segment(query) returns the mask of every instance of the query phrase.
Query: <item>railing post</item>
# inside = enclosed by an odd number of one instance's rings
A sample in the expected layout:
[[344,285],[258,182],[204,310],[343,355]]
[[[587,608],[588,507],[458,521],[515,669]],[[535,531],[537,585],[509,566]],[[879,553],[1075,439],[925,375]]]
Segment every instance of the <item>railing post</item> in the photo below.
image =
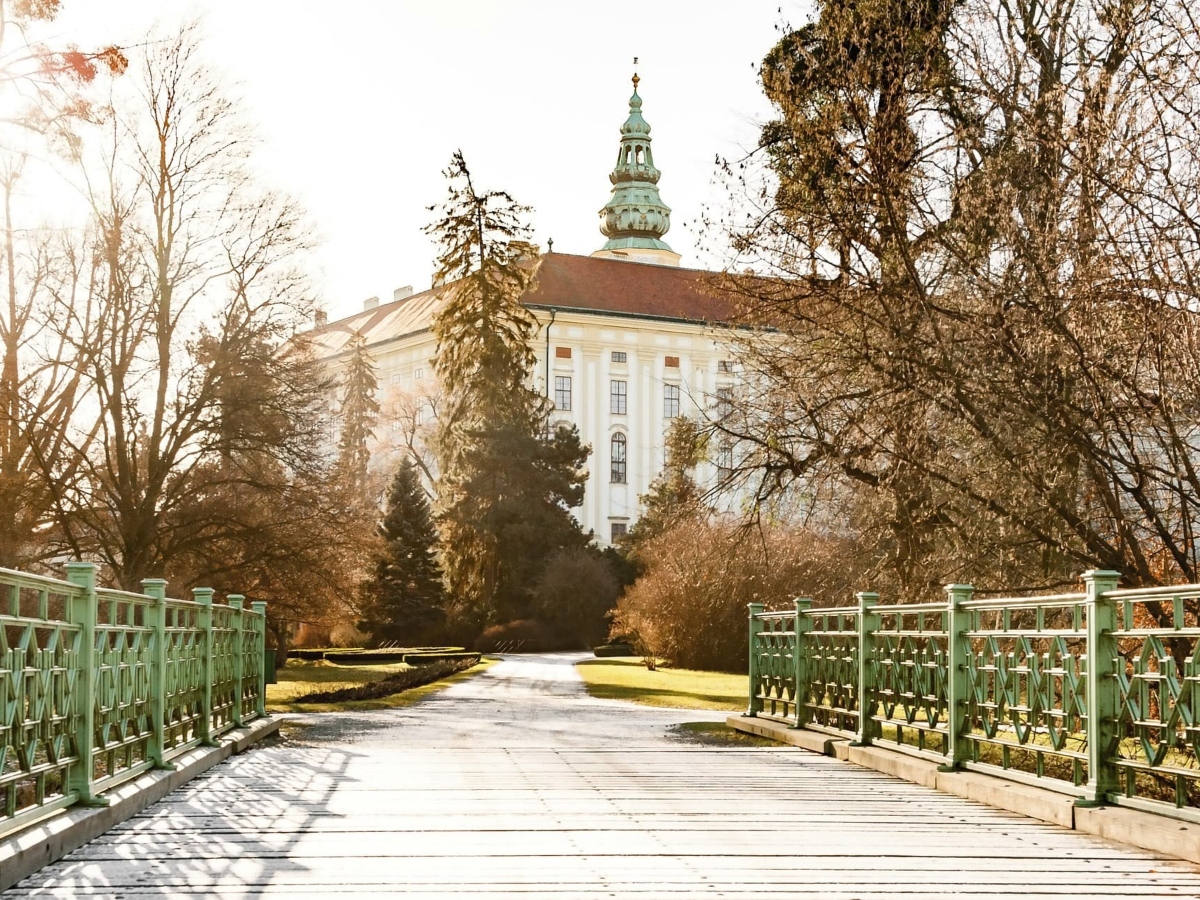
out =
[[210,588],[194,588],[193,599],[200,607],[198,614],[198,623],[204,648],[201,657],[204,671],[202,701],[202,713],[198,737],[203,745],[215,746],[212,736],[212,712],[213,678],[214,674],[213,615],[212,610],[214,590]]
[[235,636],[235,650],[233,662],[234,668],[235,698],[232,713],[232,720],[235,727],[240,727],[242,723],[243,679],[243,635],[242,637],[244,596],[236,594],[230,594],[227,598],[227,605],[233,609],[232,617],[232,626]]
[[96,686],[98,664],[95,645],[98,603],[96,593],[96,567],[93,563],[73,562],[66,564],[67,581],[81,589],[69,597],[67,608],[68,621],[81,627],[79,650],[77,657],[78,670],[75,691],[75,726],[74,739],[79,762],[70,768],[65,792],[76,794],[78,804],[89,806],[108,806],[107,799],[96,795],[93,790]]
[[1117,727],[1120,699],[1116,675],[1119,654],[1115,636],[1117,625],[1116,603],[1104,595],[1117,588],[1121,573],[1108,570],[1090,570],[1082,575],[1086,588],[1087,640],[1087,669],[1086,673],[1088,772],[1087,794],[1081,803],[1088,805],[1103,804],[1108,794],[1119,790],[1119,774],[1112,760],[1118,742]]
[[807,660],[805,643],[807,633],[812,629],[812,622],[808,614],[813,602],[811,598],[795,598],[795,630],[794,663],[795,691],[794,697],[795,705],[795,728],[804,728],[808,720],[807,695]]
[[759,669],[757,651],[757,638],[762,629],[762,624],[758,617],[764,610],[764,603],[749,603],[748,607],[749,613],[749,665],[748,669],[749,703],[746,716],[754,718],[763,707],[759,696]]
[[166,604],[166,581],[158,577],[142,580],[142,593],[154,601],[150,606],[150,619],[154,631],[151,676],[151,701],[152,733],[147,750],[147,756],[156,769],[171,768],[165,760],[167,637],[166,632],[167,615]]
[[858,592],[856,596],[858,607],[857,619],[858,631],[858,688],[857,695],[858,717],[858,726],[853,745],[865,746],[870,744],[874,729],[871,718],[875,685],[875,675],[871,662],[875,633],[880,625],[880,617],[873,609],[877,603],[879,595],[873,592]]
[[258,689],[256,708],[257,716],[266,716],[265,702],[266,688],[266,612],[267,604],[262,601],[255,601],[250,605],[253,611],[260,616],[257,627],[258,631],[258,658],[259,662],[257,675]]
[[970,613],[962,605],[973,597],[973,586],[964,584],[950,584],[945,586],[948,604],[947,617],[947,650],[946,654],[947,704],[947,740],[946,763],[938,768],[942,771],[952,771],[960,766],[967,758],[969,749],[967,713],[971,646],[967,635],[970,623]]

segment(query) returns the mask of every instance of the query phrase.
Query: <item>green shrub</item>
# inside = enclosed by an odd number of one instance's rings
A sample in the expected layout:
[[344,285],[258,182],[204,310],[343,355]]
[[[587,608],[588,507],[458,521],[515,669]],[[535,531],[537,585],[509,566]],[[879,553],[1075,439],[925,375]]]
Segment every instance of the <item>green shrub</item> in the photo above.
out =
[[474,666],[481,660],[478,654],[471,654],[468,658],[449,660],[419,666],[391,675],[384,679],[359,686],[309,694],[296,698],[296,703],[334,703],[356,700],[367,700],[390,696],[412,688],[423,686]]
[[628,643],[620,642],[622,643],[613,643],[597,646],[593,650],[594,655],[598,658],[631,656],[635,654],[634,648]]
[[550,558],[534,592],[538,618],[561,637],[562,649],[583,649],[602,641],[608,633],[608,616],[615,606],[621,588],[612,563],[596,552],[587,549],[569,548],[558,552]]
[[316,661],[324,658],[326,648],[292,648],[287,653],[287,657],[307,661]]
[[326,651],[322,658],[328,662],[343,665],[359,665],[403,662],[404,650],[373,650],[352,652],[336,651]]
[[351,654],[364,652],[363,648],[317,647],[313,648],[293,648],[288,651],[288,657],[308,661],[313,661],[325,659],[327,654]]
[[403,659],[406,664],[414,665],[424,665],[436,662],[454,661],[468,659],[480,660],[480,652],[459,649],[433,650],[423,650],[405,653]]
[[432,647],[410,648],[394,648],[371,650],[339,651],[326,651],[322,657],[325,661],[341,665],[360,665],[411,662],[407,657],[411,655],[424,654],[444,655],[444,658],[454,658],[453,654],[464,650],[464,647]]

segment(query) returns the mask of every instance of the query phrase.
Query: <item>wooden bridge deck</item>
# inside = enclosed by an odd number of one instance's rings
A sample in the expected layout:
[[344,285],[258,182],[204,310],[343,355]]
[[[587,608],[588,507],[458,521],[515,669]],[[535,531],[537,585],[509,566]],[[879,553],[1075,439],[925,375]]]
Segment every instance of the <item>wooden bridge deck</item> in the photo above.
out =
[[570,657],[515,658],[409,709],[323,718],[295,740],[234,758],[119,828],[3,894],[6,900],[27,897],[335,897],[352,894],[409,898],[764,897],[840,898],[927,897],[1200,897],[1200,869],[1024,818],[791,748],[700,746],[671,734],[671,723],[722,716],[646,709],[588,699],[575,680]]

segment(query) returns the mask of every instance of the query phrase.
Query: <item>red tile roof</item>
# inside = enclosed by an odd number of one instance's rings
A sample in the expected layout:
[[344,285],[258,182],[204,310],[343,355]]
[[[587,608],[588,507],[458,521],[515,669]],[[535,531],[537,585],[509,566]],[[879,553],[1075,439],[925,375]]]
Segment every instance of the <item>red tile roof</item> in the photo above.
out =
[[[699,322],[722,323],[732,321],[734,310],[733,298],[721,298],[717,273],[611,259],[551,253],[541,256],[533,289],[522,299],[530,307]],[[426,330],[440,301],[442,289],[433,289],[359,313],[314,329],[313,336],[326,355],[341,353],[352,335],[360,332],[370,345]]]
[[721,298],[717,284],[717,273],[602,258],[550,253],[542,256],[534,288],[524,298],[525,305],[628,315],[710,322],[727,322],[732,318],[733,308],[730,300]]

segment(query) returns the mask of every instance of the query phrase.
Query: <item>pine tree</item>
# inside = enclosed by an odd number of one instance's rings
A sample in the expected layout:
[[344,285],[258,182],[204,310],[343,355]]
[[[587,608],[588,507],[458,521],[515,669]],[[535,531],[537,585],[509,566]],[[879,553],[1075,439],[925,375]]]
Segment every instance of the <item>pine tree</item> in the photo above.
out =
[[370,455],[369,442],[373,436],[380,408],[376,396],[378,386],[374,363],[361,333],[356,332],[350,340],[348,361],[342,383],[341,420],[342,424],[339,442],[339,464],[348,482],[364,496],[367,492],[367,478]]
[[388,498],[386,514],[377,529],[384,546],[373,568],[372,577],[363,585],[366,619],[359,627],[373,634],[376,640],[413,643],[444,621],[442,574],[435,555],[437,536],[430,507],[416,467],[407,457],[395,474]]
[[442,245],[436,277],[449,286],[431,328],[437,341],[435,369],[444,392],[444,410],[435,439],[440,475],[438,488],[442,559],[455,616],[465,627],[529,615],[533,605],[533,589],[551,553],[587,542],[568,509],[583,502],[584,463],[588,453],[574,427],[548,428],[549,404],[529,384],[535,357],[530,345],[538,323],[520,301],[534,279],[534,253],[523,218],[530,211],[503,191],[477,192],[460,151],[445,174],[451,182],[442,218],[427,229]]

